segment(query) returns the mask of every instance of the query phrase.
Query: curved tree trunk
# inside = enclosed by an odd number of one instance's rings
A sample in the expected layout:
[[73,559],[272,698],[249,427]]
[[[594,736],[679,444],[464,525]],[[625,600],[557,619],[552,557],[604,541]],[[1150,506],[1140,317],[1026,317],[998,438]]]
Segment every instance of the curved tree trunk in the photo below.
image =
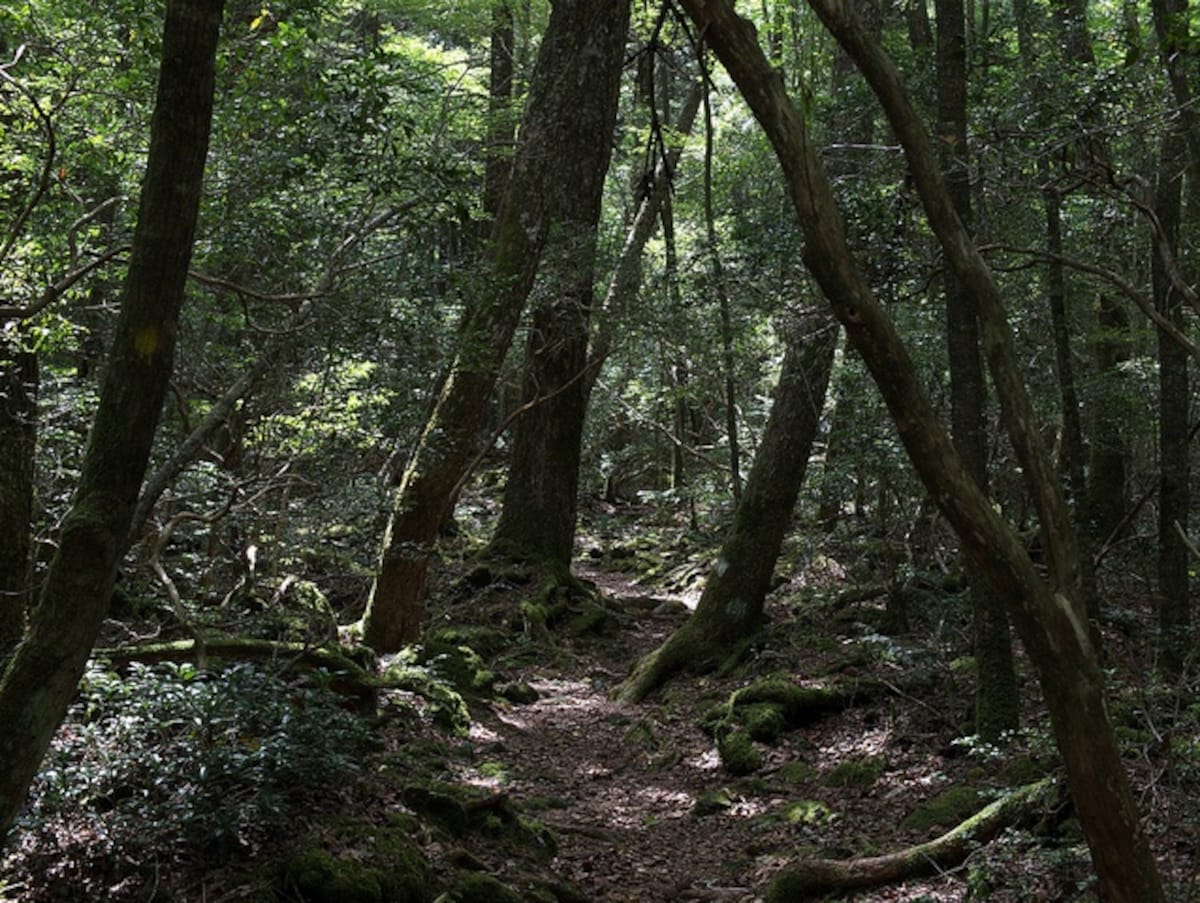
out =
[[1105,705],[1103,681],[1079,598],[1077,553],[1056,474],[1040,444],[996,285],[953,210],[928,136],[907,99],[898,72],[842,0],[811,0],[811,5],[862,70],[885,109],[905,150],[914,181],[950,264],[979,303],[984,345],[1002,406],[1004,421],[1038,505],[1053,580],[1048,586],[1033,567],[1015,530],[1005,522],[964,468],[917,379],[915,367],[888,316],[853,263],[830,188],[802,119],[761,51],[753,25],[735,14],[727,0],[683,0],[683,5],[720,58],[772,142],[805,235],[804,258],[874,377],[917,473],[960,538],[963,547],[1009,605],[1010,613],[1040,680],[1074,800],[1106,900],[1151,903],[1164,900],[1162,886],[1135,805]]
[[811,446],[818,430],[839,330],[826,313],[813,313],[801,323],[788,324],[785,335],[786,351],[769,418],[730,527],[694,614],[657,649],[641,660],[616,694],[625,701],[641,700],[674,672],[687,668],[705,668],[736,655],[761,624],[764,604],[784,536],[791,523],[794,506],[804,480]]
[[192,248],[211,122],[216,47],[222,8],[222,0],[169,0],[166,13],[161,68],[138,218],[114,339],[76,494],[62,527],[58,549],[48,569],[28,633],[10,661],[0,687],[0,836],[10,827],[47,748],[70,703],[105,614],[170,377],[178,321]]
[[549,237],[559,229],[570,244],[574,231],[556,200],[579,178],[591,185],[605,176],[629,14],[628,0],[565,0],[554,5],[541,45],[504,200],[491,237],[486,297],[471,306],[460,329],[458,352],[398,488],[383,542],[378,570],[363,620],[364,641],[379,652],[392,652],[420,636],[426,580],[438,530],[450,512],[459,482],[467,469],[471,442],[519,321]]

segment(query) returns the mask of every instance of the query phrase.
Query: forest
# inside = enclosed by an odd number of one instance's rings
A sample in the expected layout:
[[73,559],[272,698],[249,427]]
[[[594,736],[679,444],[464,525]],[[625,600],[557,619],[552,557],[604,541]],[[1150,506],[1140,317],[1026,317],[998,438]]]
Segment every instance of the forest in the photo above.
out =
[[1200,672],[1191,617],[1200,543],[1190,488],[1190,453],[1200,422],[1189,383],[1200,304],[1200,19],[1187,0],[456,0],[13,0],[0,7],[0,901],[284,901],[288,903],[587,903],[591,901],[1200,901]]

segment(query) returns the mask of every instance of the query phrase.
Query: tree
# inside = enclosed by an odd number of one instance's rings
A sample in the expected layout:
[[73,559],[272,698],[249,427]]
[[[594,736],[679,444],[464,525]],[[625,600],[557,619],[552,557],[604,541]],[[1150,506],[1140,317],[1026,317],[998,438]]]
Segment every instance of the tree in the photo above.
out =
[[859,67],[878,96],[903,147],[928,218],[956,275],[978,300],[984,348],[1001,404],[1003,420],[1038,506],[1051,572],[1049,585],[1038,575],[1014,529],[999,516],[968,472],[946,436],[915,375],[911,359],[887,315],[857,269],[845,241],[840,217],[805,125],[759,47],[753,26],[736,15],[724,0],[685,0],[684,6],[735,81],[775,149],[805,235],[804,259],[876,380],[915,468],[972,559],[1007,603],[1015,625],[1038,675],[1067,771],[1068,782],[1105,899],[1159,901],[1165,899],[1105,708],[1103,678],[1091,644],[1079,595],[1077,554],[1054,468],[1040,446],[996,286],[955,213],[927,135],[907,99],[899,73],[847,7],[837,0],[815,0],[811,5]]
[[662,645],[640,660],[616,693],[624,701],[640,701],[675,671],[686,669],[700,670],[737,661],[762,623],[765,601],[783,541],[792,520],[793,510],[806,474],[811,448],[818,431],[839,331],[824,311],[814,311],[784,323],[781,332],[785,351],[769,417],[730,527],[710,571],[695,612]]
[[[952,269],[945,275],[946,331],[950,377],[952,438],[972,478],[986,493],[988,485],[987,436],[985,421],[986,387],[980,353],[980,331],[974,300]],[[962,0],[936,0],[937,39],[938,135],[946,172],[945,183],[956,213],[964,225],[971,223],[971,190],[967,138],[967,49]],[[969,587],[974,617],[974,650],[976,662],[976,732],[987,742],[996,742],[1004,732],[1017,729],[1019,703],[1008,619],[1002,604],[979,573],[972,569]]]
[[10,660],[0,683],[0,720],[6,727],[0,739],[0,833],[9,829],[52,736],[73,697],[112,594],[118,561],[147,464],[172,368],[176,334],[194,236],[212,116],[216,48],[222,10],[221,0],[170,0],[164,21],[162,60],[146,170],[128,273],[121,294],[121,309],[78,487],[60,533],[57,551],[46,572],[28,632]]
[[426,580],[437,532],[448,514],[468,461],[470,444],[529,295],[545,247],[553,235],[561,256],[577,237],[570,222],[561,221],[560,195],[572,191],[581,175],[589,189],[606,171],[624,43],[628,26],[628,4],[619,0],[575,0],[554,6],[540,49],[504,199],[488,247],[488,274],[483,297],[469,307],[459,330],[457,354],[399,484],[383,541],[377,573],[363,620],[363,638],[379,652],[393,651],[419,636]]

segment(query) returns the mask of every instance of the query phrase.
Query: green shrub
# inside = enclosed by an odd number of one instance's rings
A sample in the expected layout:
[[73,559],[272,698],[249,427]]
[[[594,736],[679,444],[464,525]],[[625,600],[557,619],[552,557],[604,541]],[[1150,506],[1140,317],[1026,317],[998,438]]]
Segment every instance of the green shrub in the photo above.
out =
[[340,707],[338,698],[328,689],[299,686],[250,665],[234,665],[217,672],[201,672],[189,665],[134,666],[125,678],[99,669],[88,672],[81,685],[79,698],[53,744],[34,786],[22,826],[36,836],[52,837],[56,821],[91,829],[65,833],[85,837],[94,831],[87,854],[123,861],[170,860],[187,848],[190,854],[217,861],[258,840],[287,820],[301,805],[311,808],[313,792],[352,773],[367,738],[366,725]]

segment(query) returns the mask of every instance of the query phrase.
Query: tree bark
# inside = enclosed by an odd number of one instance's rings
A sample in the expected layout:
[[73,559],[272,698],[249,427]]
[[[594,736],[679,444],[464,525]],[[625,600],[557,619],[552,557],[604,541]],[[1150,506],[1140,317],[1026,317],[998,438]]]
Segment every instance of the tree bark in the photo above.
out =
[[566,0],[554,6],[541,44],[505,196],[489,243],[487,296],[469,308],[459,333],[459,348],[436,403],[402,477],[383,542],[377,574],[363,620],[364,641],[378,652],[394,651],[420,636],[426,581],[437,533],[452,507],[457,486],[467,467],[471,442],[515,332],[549,236],[557,230],[568,243],[572,240],[570,223],[560,223],[556,197],[579,179],[590,185],[606,173],[595,171],[597,145],[609,145],[628,18],[627,0]]
[[76,494],[62,527],[57,551],[48,568],[27,635],[10,660],[0,687],[0,836],[10,827],[53,735],[67,710],[102,622],[114,584],[117,565],[147,463],[172,368],[175,339],[194,236],[211,121],[216,47],[222,8],[221,0],[171,0],[166,7],[161,68],[138,218],[113,344]]
[[734,657],[761,625],[764,603],[774,569],[805,475],[811,447],[818,430],[839,330],[826,313],[813,313],[802,322],[785,325],[785,355],[771,411],[731,527],[725,539],[694,614],[657,649],[642,659],[616,693],[624,701],[640,701],[676,670],[710,667],[716,660]]
[[895,68],[840,0],[813,0],[814,9],[867,76],[906,151],[910,170],[950,264],[979,302],[984,345],[1001,402],[1004,420],[1038,505],[1052,569],[1049,586],[1038,576],[1015,530],[1003,520],[964,468],[918,381],[915,368],[889,317],[864,281],[851,256],[836,205],[803,120],[787,96],[782,81],[763,56],[752,24],[735,15],[727,0],[684,0],[684,7],[733,78],[774,147],[805,236],[804,258],[874,377],[916,471],[971,556],[1009,606],[1010,613],[1041,682],[1070,787],[1106,900],[1151,903],[1164,900],[1162,886],[1139,818],[1105,705],[1103,681],[1080,602],[1074,539],[1054,470],[1040,445],[996,286],[952,208],[928,137],[910,105]]
[[[953,269],[945,275],[947,337],[951,403],[951,427],[954,444],[976,484],[986,492],[988,485],[985,414],[986,388],[980,351],[980,330],[973,299]],[[962,0],[936,0],[938,137],[946,173],[946,186],[957,215],[963,224],[971,222],[970,181],[967,136],[967,50]],[[975,730],[986,742],[996,742],[1004,732],[1017,729],[1019,701],[1007,613],[981,573],[968,564],[969,586],[974,622],[974,652],[976,661]]]
[[[1159,433],[1158,580],[1157,605],[1159,666],[1167,677],[1178,676],[1190,651],[1191,607],[1188,554],[1181,531],[1187,532],[1190,499],[1189,482],[1189,385],[1187,352],[1162,329],[1158,327],[1159,383]],[[1155,308],[1182,330],[1182,300],[1165,268],[1167,260],[1177,258],[1182,214],[1182,180],[1186,146],[1179,128],[1171,127],[1163,137],[1155,195],[1157,226],[1153,233],[1152,278]]]
[[[1181,533],[1186,533],[1190,503],[1188,413],[1189,401],[1188,354],[1160,325],[1157,331],[1159,359],[1159,445],[1158,590],[1159,664],[1166,676],[1177,677],[1190,650],[1191,620],[1187,550]],[[1170,122],[1162,140],[1154,203],[1158,223],[1153,235],[1152,275],[1155,309],[1181,330],[1183,301],[1166,269],[1177,258],[1183,215],[1183,176],[1186,168],[1189,178],[1189,208],[1195,204],[1200,185],[1200,136],[1192,101],[1195,73],[1194,55],[1188,52],[1187,0],[1154,0],[1152,8],[1161,57],[1179,109],[1177,121]]]
[[17,329],[9,335],[0,334],[0,669],[24,633],[26,612],[31,597],[32,561],[31,525],[34,493],[34,456],[36,443],[38,364],[35,352],[21,346],[26,337],[23,330]]

